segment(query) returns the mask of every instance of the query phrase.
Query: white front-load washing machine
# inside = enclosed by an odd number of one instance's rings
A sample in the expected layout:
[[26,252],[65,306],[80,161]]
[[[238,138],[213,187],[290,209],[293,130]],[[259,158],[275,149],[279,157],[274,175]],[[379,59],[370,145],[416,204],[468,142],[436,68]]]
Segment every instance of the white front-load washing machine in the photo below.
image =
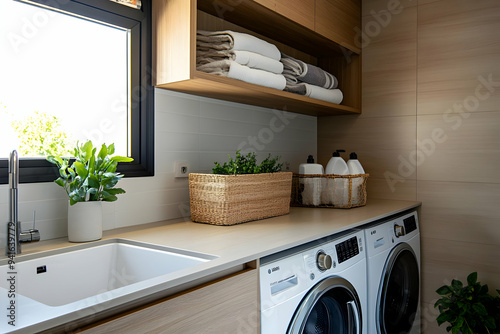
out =
[[409,333],[413,334],[420,333],[420,236],[417,212],[413,211],[391,217],[386,220],[367,227],[365,231],[367,259],[368,289],[368,334],[404,334]]
[[364,234],[362,230],[357,230],[335,235],[305,244],[261,259],[259,271],[260,283],[261,334],[359,334],[366,333],[366,301],[367,296],[366,285],[366,264]]

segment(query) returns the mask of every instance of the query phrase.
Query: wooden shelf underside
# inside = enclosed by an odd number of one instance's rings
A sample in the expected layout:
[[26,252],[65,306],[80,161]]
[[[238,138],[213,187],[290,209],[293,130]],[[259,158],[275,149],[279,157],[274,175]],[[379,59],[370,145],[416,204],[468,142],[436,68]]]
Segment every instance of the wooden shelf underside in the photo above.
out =
[[180,92],[229,101],[263,107],[286,111],[315,116],[327,116],[347,114],[360,114],[359,109],[315,99],[288,92],[282,91],[245,82],[233,79],[196,71],[192,79],[158,85],[157,87]]

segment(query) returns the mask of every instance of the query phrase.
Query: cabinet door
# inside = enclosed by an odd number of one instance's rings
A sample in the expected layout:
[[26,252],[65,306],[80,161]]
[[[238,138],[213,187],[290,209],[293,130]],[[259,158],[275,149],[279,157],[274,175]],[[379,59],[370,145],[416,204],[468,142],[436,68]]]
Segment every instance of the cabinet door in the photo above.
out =
[[80,332],[86,334],[134,333],[203,334],[245,333],[254,334],[259,333],[260,323],[258,304],[258,274],[256,269],[250,269],[204,285],[168,299],[140,309]]
[[355,39],[360,38],[359,33],[361,26],[361,9],[359,0],[316,0],[315,19],[315,31],[320,34],[355,52],[360,53],[360,42]]
[[276,12],[314,31],[315,21],[315,0],[276,0]]

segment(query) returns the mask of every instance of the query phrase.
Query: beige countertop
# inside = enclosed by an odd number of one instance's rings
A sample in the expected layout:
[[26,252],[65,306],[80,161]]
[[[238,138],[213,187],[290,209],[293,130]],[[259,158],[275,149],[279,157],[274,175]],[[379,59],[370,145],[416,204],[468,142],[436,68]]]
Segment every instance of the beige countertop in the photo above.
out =
[[[370,199],[366,206],[352,209],[291,208],[290,214],[286,215],[232,226],[218,226],[194,223],[185,219],[178,219],[104,231],[103,239],[125,239],[214,255],[215,259],[199,265],[154,279],[137,291],[127,292],[104,301],[89,306],[88,302],[81,307],[72,304],[75,309],[64,307],[49,307],[44,317],[41,308],[44,304],[36,305],[38,311],[42,316],[34,319],[25,314],[19,314],[19,324],[16,328],[8,327],[5,320],[0,323],[0,332],[16,329],[18,333],[30,333],[47,329],[94,315],[96,310],[103,311],[120,308],[127,304],[150,301],[153,296],[158,299],[167,295],[176,288],[215,274],[226,271],[246,263],[326,236],[362,226],[372,222],[419,206],[420,202],[374,199]],[[23,245],[23,254],[16,257],[17,262],[40,256],[44,252],[50,253],[57,249],[76,246],[80,244],[69,243],[66,238],[61,238]],[[19,300],[19,312],[23,312],[23,300]],[[0,265],[6,264],[6,257],[1,257]]]

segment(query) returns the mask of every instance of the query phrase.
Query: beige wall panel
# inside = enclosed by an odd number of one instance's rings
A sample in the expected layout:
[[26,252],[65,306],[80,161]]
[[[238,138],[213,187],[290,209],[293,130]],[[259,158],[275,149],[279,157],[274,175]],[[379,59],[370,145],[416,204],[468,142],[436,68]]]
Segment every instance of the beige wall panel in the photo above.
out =
[[[444,116],[440,115],[430,115],[420,116],[417,118],[418,124],[417,139],[422,142],[434,139],[436,143],[436,151],[441,150],[479,150],[500,152],[500,111],[496,112],[483,112],[471,114],[471,113],[461,115],[457,113],[449,114]],[[442,138],[442,142],[438,142],[438,138]],[[477,167],[483,166],[476,162]],[[442,135],[437,134],[442,133]]]
[[[417,0],[418,5],[422,5],[438,1],[443,1],[441,0]],[[411,1],[413,0],[409,0]]]
[[392,188],[386,178],[380,178],[370,177],[367,182],[367,196],[369,201],[371,197],[372,198],[379,198],[401,200],[417,200],[417,196],[416,194],[417,190],[416,181],[413,179],[407,179],[403,182],[398,182]]
[[435,291],[443,285],[451,283],[452,279],[458,279],[465,283],[468,275],[472,272],[478,271],[478,280],[483,284],[487,284],[491,292],[500,289],[500,270],[498,267],[498,254],[500,254],[500,246],[485,245],[474,243],[468,243],[454,242],[438,239],[422,238],[422,257],[424,261],[422,265],[422,279],[423,283],[422,296],[423,301],[429,303],[433,303],[437,300],[439,296]]
[[381,12],[389,11],[396,14],[409,7],[413,7],[417,5],[417,1],[415,0],[364,0],[362,7],[362,16],[369,16],[375,19]]
[[[386,11],[384,20],[388,23],[383,26],[373,17],[363,17],[364,37],[363,41],[362,110],[362,117],[406,115],[416,115],[416,54],[417,7],[403,8],[398,14],[393,15]],[[379,34],[371,27],[380,27]]]
[[[344,159],[348,159],[349,152],[355,151],[366,172],[373,177],[384,179],[386,172],[398,173],[399,161],[415,149],[415,117],[366,118],[346,117],[332,117],[322,118],[318,123],[318,162],[326,166],[333,152],[338,149],[345,149]],[[403,178],[415,179],[415,173],[410,173]]]
[[418,181],[418,190],[417,199],[423,202],[421,232],[423,237],[496,245],[500,245],[500,227],[500,184],[478,183],[446,182]]
[[[477,182],[483,182],[487,183],[491,182],[500,183],[500,175],[498,174],[499,156],[493,159],[489,158],[482,152],[464,150],[460,151],[449,151],[443,150],[426,159],[424,163],[418,167],[418,180],[438,181]],[[469,165],[465,160],[472,162]]]
[[443,114],[456,103],[466,104],[471,98],[478,97],[476,90],[482,84],[478,77],[486,78],[486,82],[491,74],[491,81],[496,82],[496,86],[488,88],[494,91],[492,93],[485,88],[479,89],[481,99],[479,105],[473,105],[472,111],[497,111],[500,104],[500,68],[497,63],[500,56],[500,40],[497,35],[500,28],[500,1],[494,0],[444,0],[418,6],[418,18],[419,22],[418,33],[418,114]]
[[500,131],[498,131],[500,122],[500,112],[481,112],[470,114],[465,119],[458,114],[448,115],[449,119],[445,120],[442,115],[427,115],[418,117],[418,127],[417,136],[421,153],[419,161],[418,174],[418,180],[425,180],[469,182],[500,182],[500,174],[497,167],[500,166]]

